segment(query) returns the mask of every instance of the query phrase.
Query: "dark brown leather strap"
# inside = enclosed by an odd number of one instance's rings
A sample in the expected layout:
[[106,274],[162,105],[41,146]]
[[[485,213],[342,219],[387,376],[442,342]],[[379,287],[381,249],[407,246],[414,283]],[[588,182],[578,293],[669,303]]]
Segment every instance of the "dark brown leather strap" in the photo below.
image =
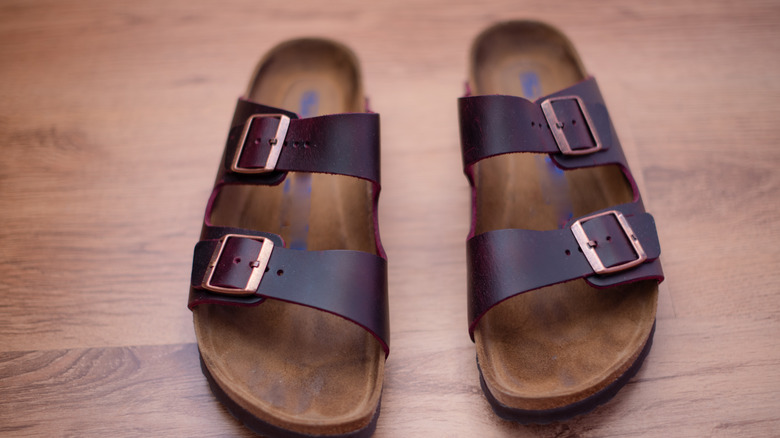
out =
[[[266,297],[315,308],[340,316],[357,324],[372,333],[382,345],[385,353],[389,353],[389,325],[386,268],[386,261],[381,257],[364,252],[343,250],[321,251],[292,250],[284,248],[280,238],[272,234],[234,228],[206,227],[202,240],[195,247],[189,303],[190,308],[203,304],[214,304],[240,306],[251,306],[260,304]],[[203,286],[210,261],[221,245],[219,238],[228,234],[237,234],[267,238],[275,243],[257,289],[241,294],[240,290],[246,286],[250,277],[254,272],[253,262],[259,257],[263,243],[250,237],[233,237],[226,240],[209,285],[235,290],[238,295],[212,291]]]
[[[610,208],[589,219],[573,220],[562,229],[547,231],[512,229],[491,231],[470,238],[467,243],[468,265],[468,297],[469,329],[471,336],[480,318],[495,305],[513,296],[555,284],[582,278],[595,287],[607,287],[644,280],[662,281],[663,274],[659,260],[660,248],[652,216],[646,213],[599,89],[594,78],[590,77],[578,84],[533,102],[520,97],[499,95],[466,97],[459,100],[461,139],[464,172],[474,186],[473,166],[482,159],[508,153],[546,153],[562,170],[613,164],[621,167],[635,194],[635,202]],[[575,223],[581,226],[579,240],[572,228]],[[608,210],[617,213],[601,214]]]
[[[613,164],[620,164],[627,167],[619,142],[596,81],[592,76],[582,82],[533,102],[517,96],[497,95],[488,95],[464,97],[459,99],[460,134],[464,168],[467,172],[470,167],[482,159],[501,154],[522,152],[543,153],[549,154],[559,167],[567,169]],[[547,115],[544,110],[547,106]]]
[[[490,231],[471,238],[467,244],[468,268],[468,306],[471,336],[481,316],[494,306],[504,300],[519,294],[551,285],[584,277],[593,286],[606,287],[649,279],[662,281],[663,274],[659,260],[660,248],[653,218],[638,203],[618,205],[609,209],[622,213],[646,257],[645,261],[639,265],[610,274],[597,275],[586,256],[571,227],[575,219],[562,229],[543,231],[512,229]],[[626,230],[619,222],[615,214],[604,214],[580,223],[588,239],[586,246],[591,246],[604,266],[608,268],[630,263],[640,257]]]
[[[380,180],[379,145],[380,134],[378,114],[370,113],[339,114],[300,119],[293,113],[277,108],[265,106],[239,98],[225,150],[220,178],[225,183],[273,184],[279,182],[284,173],[289,171],[339,174],[362,178],[378,184]],[[265,168],[272,149],[277,142],[281,150],[276,165],[271,173],[250,173]],[[283,138],[275,138],[280,122],[279,117],[255,117],[251,116],[280,114],[289,118],[289,126]],[[239,171],[231,170],[236,154],[240,150],[238,165]],[[249,127],[246,136],[242,135],[248,123]]]

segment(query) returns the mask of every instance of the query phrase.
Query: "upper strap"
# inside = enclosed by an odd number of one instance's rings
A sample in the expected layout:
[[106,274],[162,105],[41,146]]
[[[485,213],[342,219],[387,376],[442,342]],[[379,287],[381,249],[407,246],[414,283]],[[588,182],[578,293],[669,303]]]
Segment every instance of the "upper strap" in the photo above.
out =
[[329,115],[300,119],[294,113],[281,109],[258,104],[244,99],[238,100],[225,150],[221,180],[226,183],[239,182],[261,184],[271,184],[279,182],[284,173],[289,171],[325,173],[345,175],[361,178],[380,184],[379,144],[380,138],[379,115],[374,113],[353,113]]
[[259,304],[267,297],[314,308],[334,314],[354,322],[374,335],[381,344],[386,355],[389,351],[389,324],[386,267],[386,261],[379,256],[358,251],[340,250],[316,251],[293,250],[284,248],[281,239],[273,234],[227,227],[208,227],[194,251],[189,308],[202,304],[217,304],[239,306],[251,306]]
[[613,164],[620,164],[627,168],[625,159],[595,78],[591,77],[570,87],[532,102],[521,97],[504,95],[485,95],[459,98],[460,131],[463,163],[466,170],[480,160],[493,156],[509,153],[528,152],[549,154],[559,167],[567,169]]
[[635,202],[617,206],[571,222],[562,229],[543,231],[519,229],[506,229],[487,232],[473,237],[467,242],[468,270],[468,307],[471,336],[481,316],[494,306],[502,301],[522,293],[563,282],[583,278],[594,287],[607,287],[650,279],[660,281],[664,278],[659,258],[661,251],[653,218]]

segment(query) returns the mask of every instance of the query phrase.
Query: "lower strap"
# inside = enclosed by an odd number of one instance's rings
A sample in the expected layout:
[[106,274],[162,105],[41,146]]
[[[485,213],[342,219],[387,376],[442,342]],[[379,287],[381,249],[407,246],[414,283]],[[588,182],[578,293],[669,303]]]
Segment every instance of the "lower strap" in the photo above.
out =
[[[259,305],[266,297],[310,307],[331,313],[354,322],[374,335],[388,354],[389,350],[389,328],[386,261],[381,257],[364,252],[344,250],[311,251],[285,249],[277,236],[246,230],[225,229],[220,239],[201,240],[195,247],[191,279],[190,308],[203,304],[246,306]],[[252,290],[245,289],[254,281],[257,285]],[[272,242],[272,249],[268,249],[268,242]]]
[[[631,212],[633,204],[626,204],[573,222],[561,229],[545,231],[518,229],[506,229],[487,232],[474,237],[467,242],[468,271],[468,309],[471,334],[484,313],[502,301],[522,293],[583,277],[594,287],[607,287],[650,279],[662,281],[663,274],[659,260],[660,249],[654,221],[650,214],[643,212]],[[598,271],[611,271],[601,275]]]

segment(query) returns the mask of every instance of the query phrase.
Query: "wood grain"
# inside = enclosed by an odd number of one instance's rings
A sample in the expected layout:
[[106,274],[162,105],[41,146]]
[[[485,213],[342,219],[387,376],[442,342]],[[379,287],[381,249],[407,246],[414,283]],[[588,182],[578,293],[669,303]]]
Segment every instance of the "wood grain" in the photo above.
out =
[[[119,4],[91,0],[67,1],[0,1],[0,398],[0,435],[11,436],[250,436],[213,398],[199,369],[190,313],[185,306],[191,257],[233,107],[260,56],[280,40],[305,35],[332,37],[351,46],[360,57],[372,108],[381,114],[383,187],[379,225],[390,260],[391,349],[377,437],[566,436],[772,436],[780,431],[780,223],[780,127],[776,120],[780,107],[780,3],[769,1],[588,1],[561,3],[535,1],[453,2],[361,2],[143,1]],[[662,284],[656,341],[643,369],[613,401],[586,416],[550,426],[521,426],[497,419],[479,389],[474,350],[466,329],[464,240],[468,229],[469,189],[461,171],[455,99],[463,93],[467,52],[474,36],[496,20],[532,17],[557,25],[572,39],[589,71],[597,77],[659,228],[667,280]]]

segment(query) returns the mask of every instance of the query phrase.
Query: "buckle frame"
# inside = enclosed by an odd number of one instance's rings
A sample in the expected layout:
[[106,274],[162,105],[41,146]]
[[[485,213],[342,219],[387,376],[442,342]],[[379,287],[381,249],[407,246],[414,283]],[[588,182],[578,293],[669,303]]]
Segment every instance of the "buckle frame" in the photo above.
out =
[[[235,153],[230,168],[231,172],[246,174],[258,174],[271,172],[275,170],[290,123],[290,117],[283,114],[254,114],[248,118],[245,124]],[[269,154],[264,167],[258,168],[250,168],[242,167],[238,164],[245,147],[252,124],[256,120],[262,118],[275,118],[279,119],[279,124],[273,138],[269,140],[271,147]]]
[[[560,152],[565,155],[581,155],[594,153],[603,149],[603,144],[600,140],[596,131],[592,120],[581,98],[575,95],[567,95],[547,98],[541,102],[541,108]],[[560,121],[552,106],[553,102],[564,100],[574,100],[577,104],[586,124],[591,137],[595,145],[591,147],[583,149],[573,149],[562,130],[563,125]]]
[[[579,246],[595,273],[600,275],[613,273],[625,270],[641,264],[647,260],[647,256],[633,230],[625,217],[620,211],[614,210],[610,210],[579,219],[572,224],[570,228]],[[620,225],[623,232],[626,236],[637,256],[636,259],[617,265],[606,268],[595,250],[596,246],[588,237],[584,230],[582,224],[590,220],[607,215],[614,215]]]
[[[255,293],[262,279],[264,274],[273,250],[274,244],[272,240],[261,236],[234,234],[227,234],[220,238],[220,245],[214,252],[205,273],[201,286],[210,291],[231,295],[247,295]],[[250,263],[252,271],[246,285],[240,289],[228,287],[218,286],[211,283],[218,264],[224,250],[227,242],[231,238],[246,238],[262,242],[260,251],[256,259]]]

